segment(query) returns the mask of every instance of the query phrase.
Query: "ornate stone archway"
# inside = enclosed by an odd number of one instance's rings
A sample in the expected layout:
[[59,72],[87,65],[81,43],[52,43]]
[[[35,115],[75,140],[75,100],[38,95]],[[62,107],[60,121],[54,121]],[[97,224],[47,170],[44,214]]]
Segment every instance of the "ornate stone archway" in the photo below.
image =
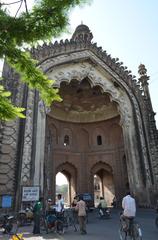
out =
[[[8,79],[8,87],[14,78],[17,85],[15,92],[12,88],[15,101],[15,105],[21,106],[22,102],[26,108],[26,120],[17,120],[11,123],[2,123],[2,137],[1,156],[0,164],[1,168],[0,177],[1,181],[0,192],[1,195],[10,193],[13,197],[14,205],[18,208],[21,196],[21,186],[32,185],[40,185],[41,194],[52,191],[51,184],[55,186],[54,178],[52,176],[56,170],[54,158],[59,159],[59,163],[69,162],[74,165],[77,170],[77,175],[80,182],[77,187],[77,191],[91,191],[91,187],[89,183],[91,167],[98,161],[104,161],[111,165],[113,169],[114,182],[119,180],[116,169],[117,170],[120,163],[121,169],[125,167],[128,173],[128,181],[129,187],[139,201],[141,205],[151,204],[157,199],[158,179],[158,169],[157,165],[158,155],[158,137],[148,86],[148,79],[147,72],[144,65],[139,65],[139,70],[140,78],[137,80],[125,66],[117,59],[113,58],[91,41],[93,36],[88,27],[82,24],[77,27],[70,41],[68,40],[48,44],[31,49],[31,54],[39,63],[39,67],[47,74],[50,79],[56,80],[55,86],[62,90],[68,88],[72,90],[73,86],[72,82],[75,81],[74,91],[78,94],[82,94],[83,81],[87,78],[88,84],[83,86],[91,89],[81,98],[73,99],[72,106],[68,100],[73,95],[73,91],[68,93],[69,97],[64,99],[65,112],[61,110],[60,106],[54,110],[54,103],[50,109],[46,108],[41,100],[39,95],[36,91],[28,89],[26,85],[20,84],[19,77],[5,64],[3,77]],[[85,97],[87,93],[91,93],[89,98]],[[83,188],[82,181],[87,183]],[[119,146],[117,139],[121,139]],[[64,137],[69,140],[65,142]],[[111,137],[109,132],[111,128]],[[110,139],[112,139],[113,147]]]
[[[91,169],[91,179],[92,177],[94,182],[94,176],[98,176],[100,180],[100,192],[98,193],[99,197],[104,197],[109,207],[110,205],[111,207],[111,203],[115,195],[115,186],[117,189],[117,185],[114,184],[114,180],[112,167],[108,164],[104,162],[100,161],[101,162],[97,162]],[[119,197],[121,196],[117,196],[117,199],[121,198]],[[94,195],[96,194],[94,188]]]
[[[68,193],[68,203],[70,206],[72,202],[74,197],[76,196],[77,184],[77,169],[72,164],[68,162],[63,162],[65,163],[61,163],[61,164],[56,166],[56,174],[60,172],[65,175],[67,179],[69,184],[67,185],[69,186]],[[56,190],[52,189],[53,192],[56,192],[54,191]]]

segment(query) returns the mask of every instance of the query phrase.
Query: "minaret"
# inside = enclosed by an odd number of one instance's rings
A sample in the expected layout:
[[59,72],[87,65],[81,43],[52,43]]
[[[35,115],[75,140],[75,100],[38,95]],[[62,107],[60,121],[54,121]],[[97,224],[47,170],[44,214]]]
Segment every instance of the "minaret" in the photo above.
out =
[[145,100],[148,106],[147,105],[147,109],[150,111],[153,111],[151,100],[148,84],[149,78],[149,76],[147,76],[147,69],[146,69],[144,64],[140,64],[138,68],[138,72],[140,76],[140,78],[138,79],[142,88],[144,95]]
[[[152,106],[150,94],[148,85],[149,77],[148,75],[147,77],[147,69],[146,69],[144,64],[140,64],[139,67],[138,72],[140,76],[139,79],[138,79],[142,88],[143,92],[144,95],[142,96],[144,101],[144,108],[141,108],[144,110],[143,115],[142,113],[144,119],[144,123],[146,127],[147,136],[150,154],[150,156],[148,156],[149,166],[151,174],[152,184],[157,183],[158,183],[158,171],[157,167],[158,157],[158,133],[156,128],[155,119],[155,113]],[[158,188],[154,191],[157,192]]]

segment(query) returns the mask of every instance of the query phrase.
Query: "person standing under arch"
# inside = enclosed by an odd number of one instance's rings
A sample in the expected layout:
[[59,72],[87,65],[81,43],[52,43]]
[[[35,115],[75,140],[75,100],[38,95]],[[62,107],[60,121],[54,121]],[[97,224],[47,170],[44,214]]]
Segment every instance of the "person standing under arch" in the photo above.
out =
[[78,210],[78,218],[80,229],[81,234],[87,234],[86,227],[86,204],[84,200],[83,202],[83,197],[81,194],[79,197],[79,202],[78,200],[77,204],[75,208],[77,212]]

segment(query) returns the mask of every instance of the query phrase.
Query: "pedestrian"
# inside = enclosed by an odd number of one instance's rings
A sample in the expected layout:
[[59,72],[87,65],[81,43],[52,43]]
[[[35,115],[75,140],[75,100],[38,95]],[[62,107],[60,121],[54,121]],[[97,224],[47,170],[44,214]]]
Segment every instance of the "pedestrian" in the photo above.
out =
[[79,197],[79,201],[78,201],[76,206],[75,208],[78,213],[78,218],[80,229],[81,234],[87,234],[86,227],[86,204],[84,200],[83,202],[83,197],[81,194]]
[[60,194],[57,195],[56,209],[57,214],[59,215],[63,214],[64,210],[64,202],[62,198],[62,195]]
[[60,194],[57,195],[56,209],[57,225],[57,232],[60,233],[64,233],[63,223],[64,219],[64,202],[62,198],[62,195]]
[[77,204],[78,197],[76,196],[75,196],[71,205],[72,206],[72,210],[73,214],[74,224],[77,224],[78,222],[78,214],[75,208]]
[[33,208],[33,215],[34,221],[33,234],[40,234],[40,219],[42,211],[42,198],[40,198],[39,201],[36,202]]
[[77,196],[75,196],[71,205],[73,207],[75,207],[77,204]]

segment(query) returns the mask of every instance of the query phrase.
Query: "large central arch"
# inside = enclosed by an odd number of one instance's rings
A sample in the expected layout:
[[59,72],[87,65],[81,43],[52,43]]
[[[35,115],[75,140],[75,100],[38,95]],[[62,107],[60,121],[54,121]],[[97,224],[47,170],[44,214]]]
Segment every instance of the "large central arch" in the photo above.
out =
[[[95,174],[99,174],[101,177],[101,171],[108,171],[105,167],[95,172],[89,169],[95,169],[93,166],[99,164],[100,168],[101,166],[100,160],[104,164],[108,164],[114,170],[107,174],[109,174],[108,180],[111,177],[116,189],[112,191],[111,195],[107,196],[108,203],[112,200],[112,196],[116,193],[118,199],[122,197],[125,193],[124,178],[119,176],[123,176],[123,157],[125,154],[123,134],[123,130],[120,124],[120,114],[118,110],[118,103],[112,101],[110,93],[105,93],[100,86],[92,84],[89,78],[86,78],[79,80],[72,78],[71,82],[61,81],[59,93],[64,100],[60,103],[54,103],[52,106],[52,110],[48,113],[46,122],[47,126],[46,139],[46,146],[50,145],[49,154],[46,150],[46,158],[49,163],[49,170],[51,167],[51,163],[54,168],[54,175],[60,171],[68,177],[68,180],[73,173],[73,180],[77,175],[76,185],[73,189],[73,191],[70,189],[70,200],[72,200],[75,194],[86,192],[94,193],[94,184],[93,179]],[[51,194],[55,195],[55,186],[52,185]],[[75,169],[68,167],[68,163],[73,165]],[[51,175],[51,181],[54,182],[53,173]],[[52,143],[48,143],[49,140]],[[104,177],[104,182],[106,182]],[[70,188],[72,187],[70,183]],[[103,184],[105,189],[105,184]]]

